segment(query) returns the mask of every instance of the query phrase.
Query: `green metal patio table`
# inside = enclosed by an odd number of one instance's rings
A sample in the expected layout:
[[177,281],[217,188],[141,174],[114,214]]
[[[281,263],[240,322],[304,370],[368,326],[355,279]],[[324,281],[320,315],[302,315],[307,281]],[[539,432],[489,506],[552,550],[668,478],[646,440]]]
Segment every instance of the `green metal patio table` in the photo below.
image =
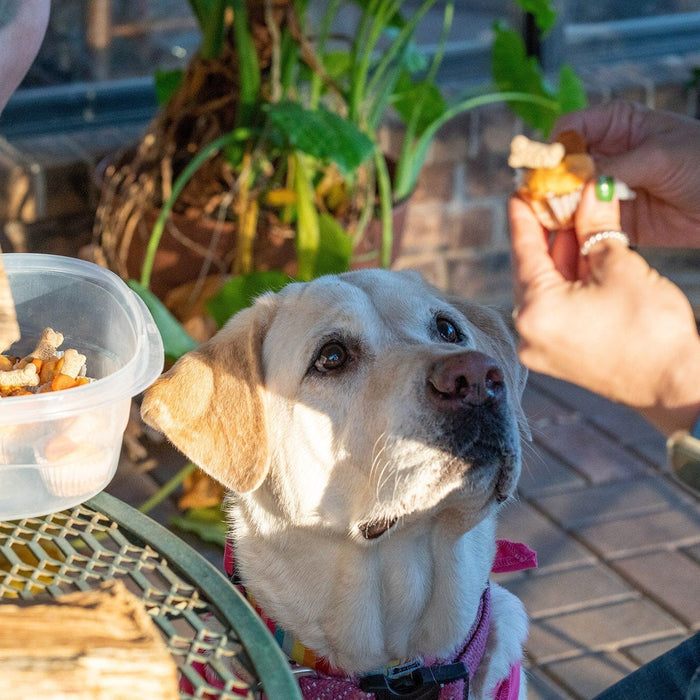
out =
[[109,494],[101,493],[82,505],[46,516],[0,522],[0,605],[3,599],[33,599],[93,588],[105,581],[120,579],[141,600],[163,636],[184,681],[181,685],[181,698],[267,698],[271,700],[292,700],[302,698],[282,652],[254,610],[227,578],[191,547],[160,524]]

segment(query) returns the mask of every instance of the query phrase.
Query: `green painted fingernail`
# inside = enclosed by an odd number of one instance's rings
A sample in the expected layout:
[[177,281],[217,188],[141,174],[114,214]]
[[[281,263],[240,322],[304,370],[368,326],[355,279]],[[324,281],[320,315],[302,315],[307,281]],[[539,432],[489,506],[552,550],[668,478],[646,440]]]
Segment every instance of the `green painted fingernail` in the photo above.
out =
[[597,178],[595,186],[596,196],[599,201],[604,202],[608,202],[612,201],[614,194],[614,180],[611,176],[602,175]]

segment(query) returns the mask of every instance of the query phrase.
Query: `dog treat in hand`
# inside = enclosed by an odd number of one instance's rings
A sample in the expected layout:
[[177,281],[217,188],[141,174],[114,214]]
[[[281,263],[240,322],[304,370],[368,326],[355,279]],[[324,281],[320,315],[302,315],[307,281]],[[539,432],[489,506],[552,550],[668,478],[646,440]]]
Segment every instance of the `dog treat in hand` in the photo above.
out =
[[562,132],[554,143],[549,144],[533,141],[522,135],[516,136],[511,143],[509,165],[518,170],[521,181],[518,187],[518,194],[528,202],[539,218],[542,225],[549,229],[561,229],[571,226],[574,213],[580,201],[583,188],[586,182],[594,176],[595,168],[593,160],[587,153],[582,137],[575,131]]
[[[517,170],[517,191],[519,196],[528,202],[543,226],[551,230],[563,229],[572,226],[574,213],[579,205],[584,184],[596,175],[594,161],[587,152],[586,144],[578,132],[571,130],[560,133],[556,141],[550,144],[533,141],[521,134],[512,139],[508,164]],[[610,199],[614,195],[620,200],[634,199],[635,193],[623,182],[609,178],[601,178],[612,185]]]
[[20,396],[62,390],[85,384],[91,381],[85,376],[86,358],[75,349],[68,349],[62,352],[57,349],[64,341],[63,335],[50,328],[46,328],[32,353],[22,358],[0,355],[0,397]]

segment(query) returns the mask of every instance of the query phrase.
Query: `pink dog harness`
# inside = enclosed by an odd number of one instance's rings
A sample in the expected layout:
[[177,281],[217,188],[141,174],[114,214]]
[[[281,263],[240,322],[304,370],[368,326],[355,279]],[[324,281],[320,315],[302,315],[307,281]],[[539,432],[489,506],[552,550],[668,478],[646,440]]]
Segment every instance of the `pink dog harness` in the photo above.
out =
[[[434,698],[438,700],[461,700],[467,697],[470,677],[474,675],[485,652],[490,627],[491,605],[490,583],[487,583],[481,598],[476,618],[461,648],[453,657],[445,659],[424,659],[406,662],[359,677],[349,677],[340,670],[332,668],[326,659],[317,655],[283,630],[261,610],[252,597],[241,588],[276,640],[298,670],[309,669],[298,678],[303,697],[307,700],[380,700],[393,697],[411,698],[415,700]],[[492,569],[493,573],[518,571],[538,566],[536,553],[523,544],[498,539],[497,550]],[[509,675],[498,683],[490,695],[495,700],[516,700],[519,694],[520,680],[520,662],[511,665]],[[234,570],[233,548],[228,540],[224,555],[224,568],[229,576],[233,576]]]

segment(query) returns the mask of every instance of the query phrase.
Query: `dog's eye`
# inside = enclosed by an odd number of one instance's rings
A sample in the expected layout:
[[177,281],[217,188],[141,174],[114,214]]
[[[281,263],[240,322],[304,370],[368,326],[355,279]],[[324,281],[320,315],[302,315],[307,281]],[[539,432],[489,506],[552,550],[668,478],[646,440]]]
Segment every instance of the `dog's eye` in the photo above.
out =
[[330,342],[323,346],[314,364],[315,368],[320,372],[326,372],[340,368],[348,361],[348,353],[345,347],[341,343],[335,342]]
[[461,336],[454,324],[448,319],[444,317],[438,317],[436,320],[436,327],[440,336],[445,342],[452,343],[456,343],[460,340]]

